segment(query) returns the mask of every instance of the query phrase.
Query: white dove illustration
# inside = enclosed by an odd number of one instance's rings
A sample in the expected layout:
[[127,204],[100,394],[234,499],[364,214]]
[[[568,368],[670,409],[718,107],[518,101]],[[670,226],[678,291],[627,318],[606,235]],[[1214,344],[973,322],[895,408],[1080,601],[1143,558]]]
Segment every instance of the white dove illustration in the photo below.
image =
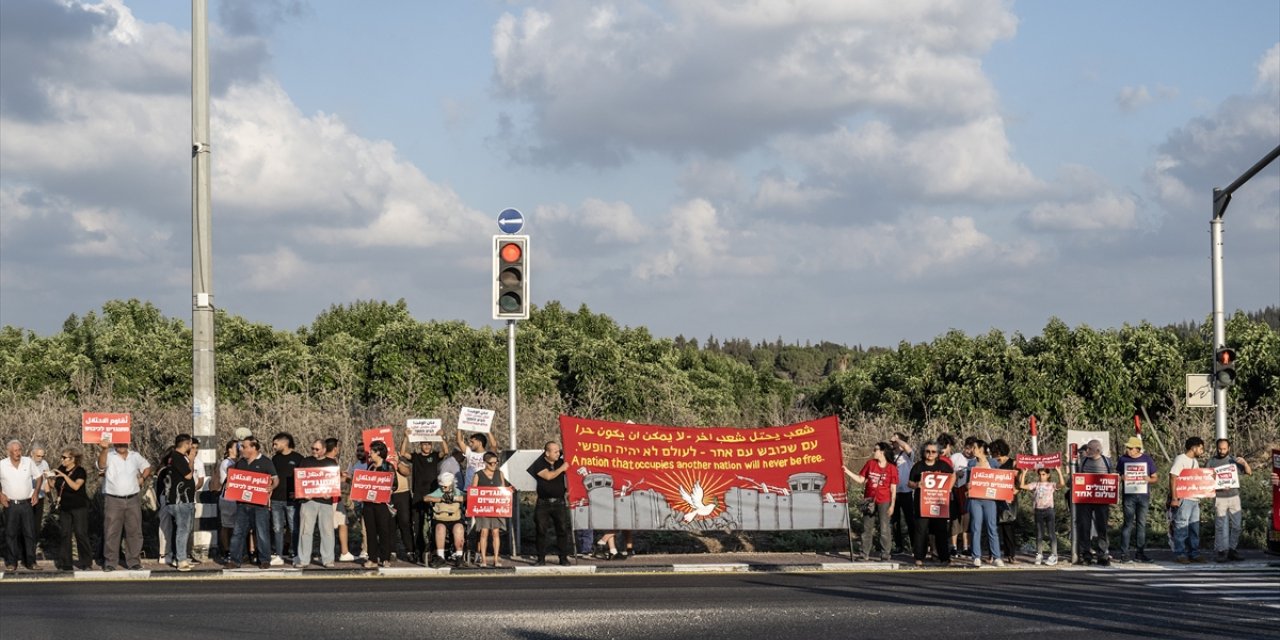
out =
[[715,499],[712,499],[709,504],[704,504],[704,490],[700,482],[695,482],[691,492],[687,491],[682,487],[680,487],[680,494],[682,499],[685,503],[692,511],[684,515],[683,519],[686,523],[691,522],[696,518],[708,516],[715,510],[717,503]]

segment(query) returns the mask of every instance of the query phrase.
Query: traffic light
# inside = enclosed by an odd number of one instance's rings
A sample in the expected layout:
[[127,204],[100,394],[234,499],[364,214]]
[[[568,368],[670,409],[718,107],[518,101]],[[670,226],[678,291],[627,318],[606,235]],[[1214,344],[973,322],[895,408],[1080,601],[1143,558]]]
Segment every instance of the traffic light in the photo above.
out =
[[528,236],[499,235],[494,237],[493,252],[493,319],[498,320],[529,319],[528,274]]
[[1227,388],[1233,383],[1236,376],[1236,353],[1233,349],[1225,348],[1219,348],[1214,355],[1213,380],[1218,388]]

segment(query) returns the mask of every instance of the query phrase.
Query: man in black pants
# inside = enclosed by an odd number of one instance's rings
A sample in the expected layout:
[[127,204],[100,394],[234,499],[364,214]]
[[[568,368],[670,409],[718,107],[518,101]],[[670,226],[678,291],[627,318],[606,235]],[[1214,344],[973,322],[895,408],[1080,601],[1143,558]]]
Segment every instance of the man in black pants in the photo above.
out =
[[424,565],[430,556],[431,535],[425,535],[425,525],[429,522],[432,505],[424,499],[438,488],[439,464],[446,454],[442,451],[437,452],[435,442],[419,442],[417,452],[411,450],[411,444],[407,437],[401,449],[404,453],[399,457],[398,468],[401,475],[411,475],[412,509],[412,525],[414,532],[414,562]]
[[537,566],[545,565],[549,529],[554,523],[556,540],[559,553],[559,565],[566,566],[570,564],[568,557],[571,552],[572,538],[566,499],[567,487],[564,474],[567,469],[567,463],[562,455],[560,445],[554,442],[547,442],[544,448],[544,456],[538,458],[528,469],[528,473],[537,480],[537,501],[535,512],[537,551]]

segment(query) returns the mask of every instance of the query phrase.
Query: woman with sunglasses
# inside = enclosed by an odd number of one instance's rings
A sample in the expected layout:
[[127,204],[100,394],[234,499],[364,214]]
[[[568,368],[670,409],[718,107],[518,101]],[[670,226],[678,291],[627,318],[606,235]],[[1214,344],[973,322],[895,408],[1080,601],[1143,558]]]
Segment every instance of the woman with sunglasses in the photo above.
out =
[[[913,553],[916,567],[923,567],[929,545],[929,538],[932,537],[933,546],[942,565],[950,565],[951,559],[949,512],[944,509],[920,509],[922,484],[925,484],[925,474],[941,474],[930,478],[935,480],[943,476],[952,477],[953,469],[949,461],[940,455],[941,448],[936,441],[929,441],[922,447],[923,459],[915,464],[910,471],[908,485],[913,491],[912,504],[907,507],[918,510],[913,533]],[[945,494],[949,500],[950,492],[946,489]]]
[[92,555],[89,543],[88,528],[89,502],[85,485],[88,476],[82,464],[82,453],[73,447],[62,451],[60,465],[47,474],[53,481],[53,491],[58,507],[61,542],[58,561],[58,569],[68,571],[73,569],[71,542],[74,534],[77,549],[77,563],[74,568],[86,571],[91,569]]
[[[493,558],[492,566],[496,568],[499,564],[501,533],[507,529],[507,518],[489,517],[476,517],[475,527],[480,530],[478,549],[479,555],[478,562],[481,567],[486,566],[486,558],[489,538],[492,538]],[[486,452],[483,457],[483,468],[475,474],[472,481],[474,486],[483,487],[505,487],[510,488],[498,466],[498,456],[492,452]]]

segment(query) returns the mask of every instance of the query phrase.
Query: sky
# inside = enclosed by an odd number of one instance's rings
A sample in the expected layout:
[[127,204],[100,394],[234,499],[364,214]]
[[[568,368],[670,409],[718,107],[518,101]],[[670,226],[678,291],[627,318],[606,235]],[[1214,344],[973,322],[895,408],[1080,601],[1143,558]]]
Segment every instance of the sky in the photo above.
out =
[[[1213,187],[1224,187],[1280,144],[1280,5],[1273,1],[1007,2],[991,0],[822,0],[334,2],[210,0],[213,299],[226,312],[292,331],[335,303],[404,299],[416,318],[491,325],[491,250],[498,212],[513,207],[525,213],[532,301],[588,308],[659,336],[831,342],[868,346],[927,341],[950,330],[1039,334],[1050,317],[1100,328],[1206,319],[1211,311],[1209,220]],[[191,318],[191,6],[173,1],[7,0],[0,4],[0,322],[45,334],[112,299],[142,298],[175,318]],[[1227,311],[1280,305],[1280,161],[1237,190],[1225,217],[1224,286]]]

